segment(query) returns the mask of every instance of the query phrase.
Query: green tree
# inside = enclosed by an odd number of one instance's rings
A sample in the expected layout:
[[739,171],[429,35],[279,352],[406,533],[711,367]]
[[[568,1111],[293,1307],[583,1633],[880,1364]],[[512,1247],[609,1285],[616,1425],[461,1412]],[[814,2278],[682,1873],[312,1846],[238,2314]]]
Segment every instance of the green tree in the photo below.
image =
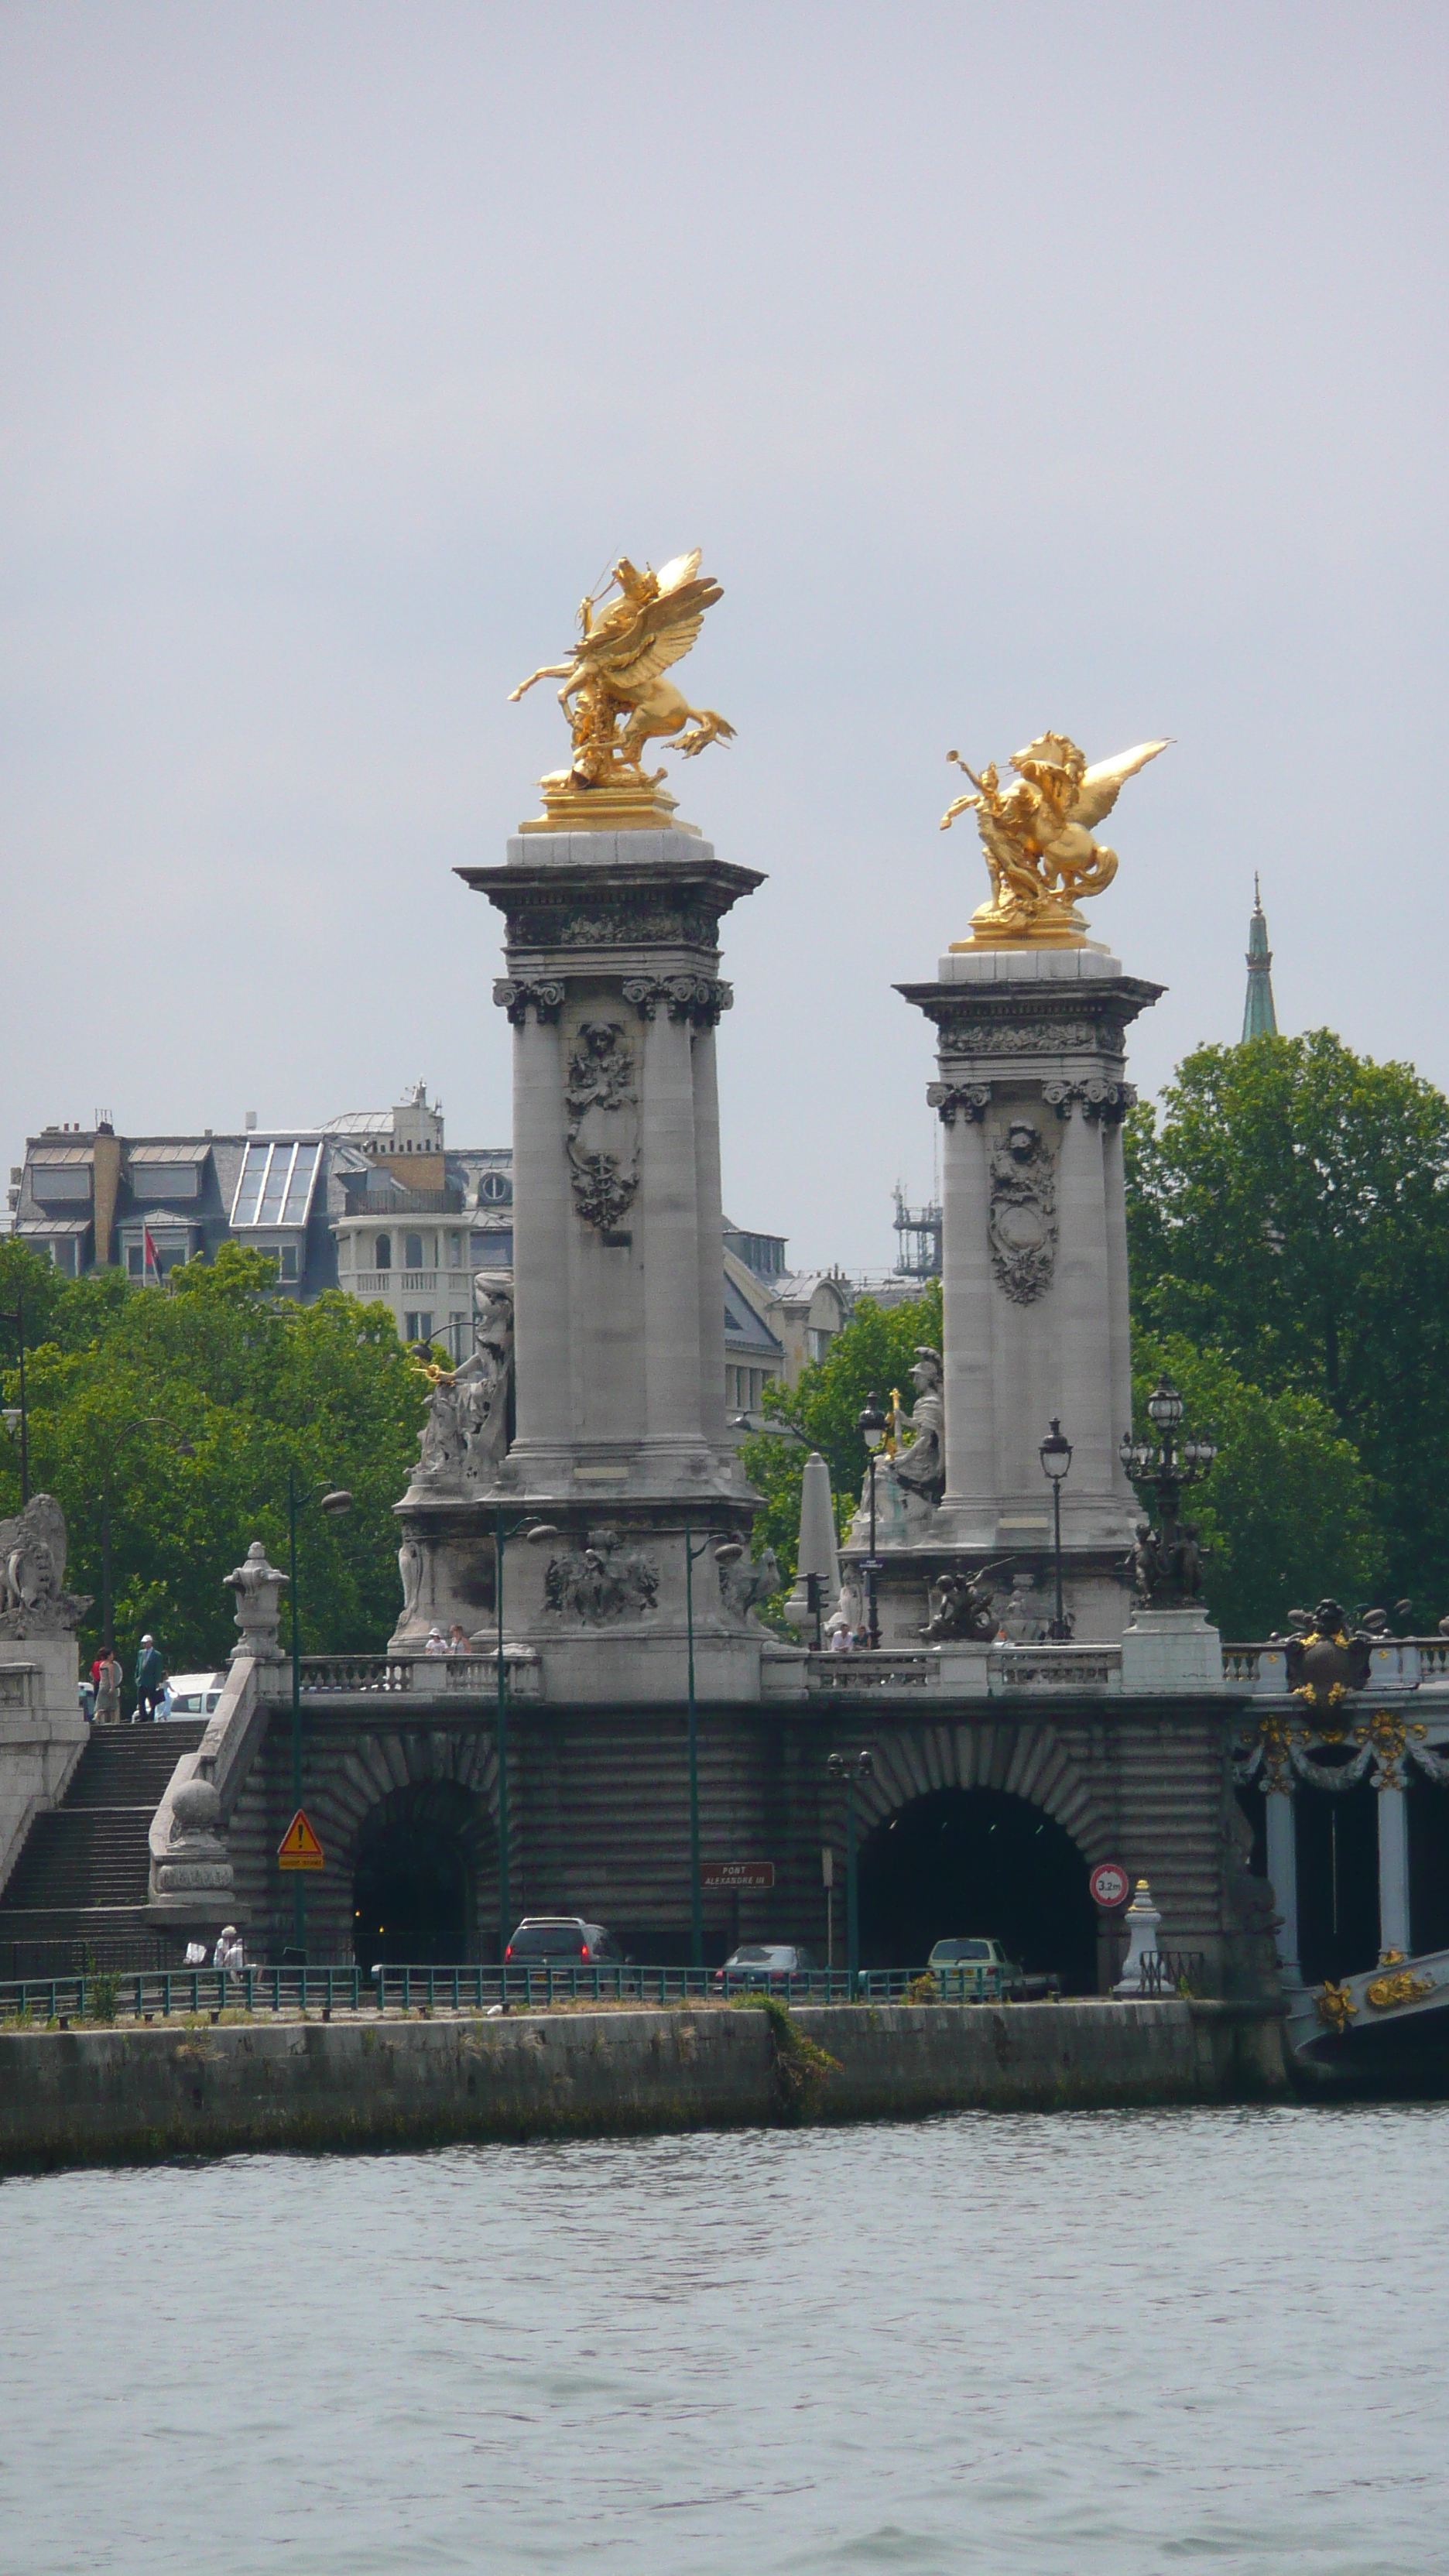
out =
[[1151,1435],[1146,1398],[1164,1369],[1184,1397],[1186,1434],[1214,1439],[1220,1452],[1208,1476],[1184,1498],[1183,1515],[1197,1523],[1208,1551],[1203,1582],[1209,1613],[1227,1638],[1253,1639],[1284,1629],[1288,1610],[1331,1593],[1355,1607],[1373,1597],[1384,1567],[1384,1540],[1374,1512],[1372,1483],[1325,1403],[1289,1390],[1272,1396],[1246,1382],[1220,1352],[1198,1349],[1184,1337],[1137,1337],[1133,1343],[1135,1427]]
[[797,1559],[803,1467],[810,1450],[819,1449],[829,1466],[839,1531],[844,1535],[859,1498],[868,1455],[855,1423],[869,1393],[876,1392],[884,1406],[894,1388],[908,1410],[912,1399],[910,1372],[918,1347],[943,1348],[940,1283],[931,1283],[921,1295],[889,1308],[863,1296],[848,1326],[836,1337],[821,1360],[806,1367],[793,1389],[777,1381],[765,1388],[764,1409],[769,1419],[798,1436],[789,1440],[778,1430],[757,1435],[740,1444],[744,1471],[763,1498],[754,1529],[755,1548],[774,1547],[787,1585],[793,1584]]
[[1266,1397],[1316,1398],[1364,1463],[1385,1543],[1384,1583],[1436,1618],[1449,1585],[1449,1503],[1440,1466],[1449,1406],[1449,1100],[1407,1066],[1362,1060],[1326,1030],[1295,1038],[1261,1037],[1242,1047],[1206,1047],[1186,1058],[1166,1093],[1160,1122],[1149,1108],[1134,1113],[1128,1140],[1132,1277],[1136,1322],[1149,1333],[1179,1335],[1201,1352],[1216,1351]]
[[[33,1282],[43,1339],[28,1363],[32,1489],[54,1491],[66,1514],[70,1548],[67,1585],[95,1597],[82,1631],[83,1652],[93,1652],[100,1636],[103,1464],[110,1455],[115,1636],[124,1656],[146,1627],[156,1634],[172,1670],[215,1665],[234,1640],[231,1599],[221,1581],[256,1536],[286,1568],[288,1466],[302,1489],[337,1481],[353,1490],[354,1512],[336,1523],[308,1511],[299,1542],[302,1633],[307,1651],[382,1646],[394,1623],[399,1599],[393,1509],[415,1460],[426,1390],[385,1309],[330,1291],[308,1306],[277,1295],[275,1263],[255,1251],[227,1243],[212,1263],[195,1262],[173,1271],[163,1288],[111,1288],[111,1281]],[[0,1512],[19,1508],[19,1452],[9,1443],[0,1454]],[[16,1371],[6,1371],[7,1401],[13,1401]]]

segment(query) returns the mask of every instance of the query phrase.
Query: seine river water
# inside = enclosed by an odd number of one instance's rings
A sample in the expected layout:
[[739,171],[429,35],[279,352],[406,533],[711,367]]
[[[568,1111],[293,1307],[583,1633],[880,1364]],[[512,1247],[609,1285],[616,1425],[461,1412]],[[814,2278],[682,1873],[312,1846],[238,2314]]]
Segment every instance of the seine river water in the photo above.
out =
[[347,2158],[256,2158],[8,2181],[0,2189],[0,2560],[8,2576],[183,2571],[185,2576],[414,2576],[434,2570],[640,2576],[753,2576],[753,2571],[900,2571],[900,2576],[1155,2576],[1195,2568],[1260,2576],[1417,2576],[1449,2566],[1449,2267],[1441,2216],[1449,2109],[1411,2107],[942,2118],[917,2124]]

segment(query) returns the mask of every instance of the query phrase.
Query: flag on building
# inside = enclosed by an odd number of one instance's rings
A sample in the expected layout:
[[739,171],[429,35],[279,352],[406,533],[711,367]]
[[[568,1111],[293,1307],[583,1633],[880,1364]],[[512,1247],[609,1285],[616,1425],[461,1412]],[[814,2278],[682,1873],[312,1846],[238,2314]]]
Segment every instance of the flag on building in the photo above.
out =
[[159,1266],[155,1244],[147,1225],[143,1228],[144,1246],[144,1267],[146,1275],[159,1279]]

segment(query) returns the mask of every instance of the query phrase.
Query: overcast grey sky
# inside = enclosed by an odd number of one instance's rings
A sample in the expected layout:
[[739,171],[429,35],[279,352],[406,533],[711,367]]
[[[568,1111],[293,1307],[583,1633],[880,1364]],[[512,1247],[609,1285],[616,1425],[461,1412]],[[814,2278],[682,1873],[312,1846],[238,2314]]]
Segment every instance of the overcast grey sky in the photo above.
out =
[[1049,725],[1101,756],[1155,733],[1177,738],[1111,819],[1122,872],[1092,917],[1129,969],[1171,987],[1136,1035],[1133,1072],[1154,1089],[1194,1042],[1237,1035],[1253,868],[1262,869],[1282,1026],[1322,1025],[1449,1085],[1443,829],[1435,801],[1444,733],[1446,50],[1443,6],[1119,5],[486,6],[476,0],[15,0],[0,12],[0,664],[5,893],[3,1156],[40,1124],[109,1109],[128,1131],[315,1120],[429,1079],[459,1144],[508,1137],[508,1030],[491,1004],[498,917],[450,871],[497,857],[567,740],[549,688],[510,708],[508,687],[568,645],[577,598],[618,550],[655,562],[696,543],[725,591],[687,668],[688,691],[731,717],[738,741],[670,771],[685,814],[769,882],[726,926],[736,1008],[721,1032],[726,1202],[738,1222],[789,1234],[792,1260],[887,1264],[891,1184],[931,1185],[930,1032],[890,985],[927,974],[987,889],[970,822],[940,835],[948,746],[999,759]]

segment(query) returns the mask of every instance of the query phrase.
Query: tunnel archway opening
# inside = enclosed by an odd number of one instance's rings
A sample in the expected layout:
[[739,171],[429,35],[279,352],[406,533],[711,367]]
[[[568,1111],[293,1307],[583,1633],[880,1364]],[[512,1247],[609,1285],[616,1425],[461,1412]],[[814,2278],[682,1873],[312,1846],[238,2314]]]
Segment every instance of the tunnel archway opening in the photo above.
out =
[[1085,1993],[1097,1990],[1097,1913],[1088,1888],[1088,1863],[1072,1838],[1054,1818],[1012,1793],[981,1788],[947,1788],[921,1796],[880,1822],[860,1848],[859,1889],[862,1964],[881,1967],[920,1967],[938,1938],[994,1935],[1023,1970],[1059,1974],[1064,1992]]
[[353,1945],[359,1966],[466,1964],[477,1957],[477,1889],[484,1824],[477,1799],[453,1783],[420,1783],[391,1792],[366,1818],[358,1841],[353,1880]]

